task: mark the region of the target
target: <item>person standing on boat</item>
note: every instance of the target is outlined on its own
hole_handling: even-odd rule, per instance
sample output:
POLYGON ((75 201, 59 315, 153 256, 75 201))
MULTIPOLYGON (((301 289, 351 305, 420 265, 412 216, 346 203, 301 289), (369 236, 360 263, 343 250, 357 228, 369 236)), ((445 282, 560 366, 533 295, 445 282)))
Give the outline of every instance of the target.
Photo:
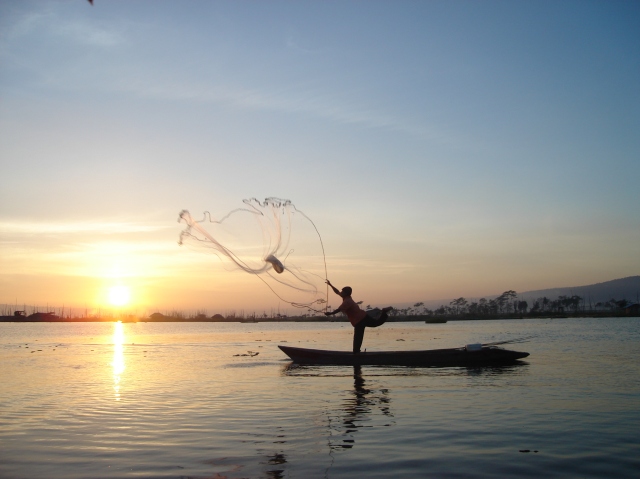
POLYGON ((325 316, 331 316, 341 312, 345 314, 354 328, 353 347, 353 353, 360 353, 360 349, 362 344, 366 327, 378 327, 385 323, 388 317, 388 312, 394 308, 388 307, 383 308, 380 317, 376 319, 372 317, 360 308, 358 304, 351 298, 352 288, 347 286, 340 291, 327 280, 326 283, 331 287, 333 291, 343 299, 342 303, 335 311, 329 312, 325 312, 325 316))

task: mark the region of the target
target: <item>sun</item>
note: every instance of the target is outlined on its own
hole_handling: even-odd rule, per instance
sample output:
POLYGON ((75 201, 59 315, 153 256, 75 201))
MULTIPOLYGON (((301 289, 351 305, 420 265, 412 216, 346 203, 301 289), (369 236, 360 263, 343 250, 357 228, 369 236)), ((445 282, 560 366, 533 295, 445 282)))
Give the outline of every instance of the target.
POLYGON ((128 305, 130 301, 130 291, 129 287, 122 285, 118 285, 110 288, 109 291, 109 301, 112 306, 120 307, 128 305))

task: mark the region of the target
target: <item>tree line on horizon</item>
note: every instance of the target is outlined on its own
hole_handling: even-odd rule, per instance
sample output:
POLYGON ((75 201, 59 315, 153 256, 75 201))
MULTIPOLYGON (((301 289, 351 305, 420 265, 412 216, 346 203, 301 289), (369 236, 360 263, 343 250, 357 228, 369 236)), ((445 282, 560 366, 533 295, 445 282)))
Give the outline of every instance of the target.
MULTIPOLYGON (((448 305, 443 305, 433 310, 424 306, 424 302, 415 303, 412 307, 394 309, 390 314, 396 316, 444 316, 459 317, 463 316, 478 317, 507 315, 511 314, 518 315, 560 314, 564 313, 597 312, 614 312, 622 310, 633 303, 625 299, 617 300, 613 298, 605 302, 590 303, 588 308, 584 298, 577 295, 561 295, 555 299, 551 299, 544 296, 535 300, 531 306, 524 300, 519 300, 515 291, 509 289, 494 299, 481 298, 477 301, 469 301, 463 297, 452 300, 448 305)), ((370 309, 370 305, 365 308, 370 309)))

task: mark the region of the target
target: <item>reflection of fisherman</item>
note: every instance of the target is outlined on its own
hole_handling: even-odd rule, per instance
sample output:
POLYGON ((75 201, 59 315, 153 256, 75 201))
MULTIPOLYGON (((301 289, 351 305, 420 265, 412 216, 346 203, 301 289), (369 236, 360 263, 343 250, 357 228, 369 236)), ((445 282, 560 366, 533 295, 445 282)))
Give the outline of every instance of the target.
POLYGON ((385 388, 371 389, 371 383, 365 385, 365 379, 362 374, 362 367, 358 365, 353 365, 354 388, 342 402, 340 421, 334 428, 330 416, 329 420, 330 432, 329 444, 331 449, 350 449, 354 447, 356 440, 355 434, 362 427, 375 428, 381 425, 390 426, 395 423, 394 416, 390 409, 391 398, 389 396, 389 390, 385 388), (382 423, 377 422, 375 418, 375 405, 383 415, 382 423), (333 430, 342 432, 341 436, 334 436, 333 430))
POLYGON ((385 323, 388 317, 388 312, 394 308, 388 307, 383 308, 379 319, 375 319, 368 315, 366 311, 361 310, 357 303, 351 298, 352 288, 347 286, 340 291, 327 280, 326 283, 332 288, 335 293, 343 298, 342 304, 334 311, 324 313, 328 316, 334 315, 340 312, 345 314, 354 328, 353 349, 353 353, 359 353, 363 340, 366 327, 377 327, 385 323))

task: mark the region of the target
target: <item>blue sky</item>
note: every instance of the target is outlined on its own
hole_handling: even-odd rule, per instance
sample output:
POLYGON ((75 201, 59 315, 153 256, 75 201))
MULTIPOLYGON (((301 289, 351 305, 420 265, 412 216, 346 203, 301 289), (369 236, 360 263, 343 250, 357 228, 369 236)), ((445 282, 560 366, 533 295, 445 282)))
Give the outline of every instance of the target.
POLYGON ((179 211, 227 213, 247 198, 286 197, 315 221, 325 244, 330 279, 338 285, 352 284, 355 297, 371 303, 396 303, 585 284, 638 274, 640 262, 639 168, 640 164, 640 3, 616 1, 240 2, 96 1, 0 2, 0 161, 3 171, 0 198, 0 302, 96 302, 110 282, 127 282, 142 305, 161 307, 227 309, 280 306, 252 277, 226 271, 212 258, 177 247, 179 211))

